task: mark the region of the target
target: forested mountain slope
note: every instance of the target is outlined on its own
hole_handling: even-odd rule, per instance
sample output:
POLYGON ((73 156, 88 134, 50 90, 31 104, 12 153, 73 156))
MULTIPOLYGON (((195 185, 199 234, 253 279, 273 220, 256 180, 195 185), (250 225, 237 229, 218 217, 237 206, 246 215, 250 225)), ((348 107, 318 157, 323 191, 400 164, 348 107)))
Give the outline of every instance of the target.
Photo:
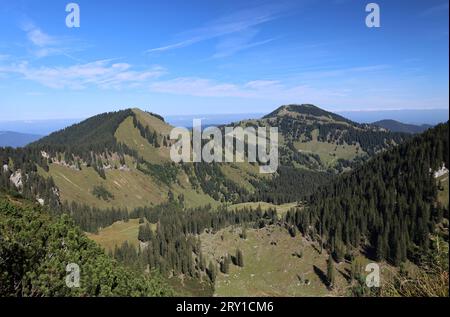
POLYGON ((247 120, 237 124, 247 126, 257 125, 278 127, 281 138, 280 143, 280 158, 282 165, 300 167, 315 171, 342 172, 356 163, 364 160, 383 150, 400 143, 409 138, 407 134, 389 132, 376 126, 356 123, 341 116, 324 110, 309 104, 289 105, 282 106, 259 120, 247 120))
MULTIPOLYGON (((292 105, 281 107, 260 120, 245 121, 233 124, 244 126, 278 126, 280 131, 280 167, 274 175, 263 175, 258 172, 258 163, 229 163, 215 164, 195 163, 173 164, 169 155, 172 142, 168 137, 172 128, 161 116, 137 109, 129 109, 97 115, 41 139, 24 148, 15 149, 7 148, 0 149, 1 166, 0 177, 3 187, 18 190, 28 198, 37 199, 56 210, 65 203, 86 205, 82 209, 106 210, 132 208, 161 204, 173 197, 179 198, 189 208, 208 204, 237 203, 252 201, 264 201, 278 204, 299 200, 313 192, 315 188, 327 182, 336 173, 349 169, 377 153, 402 142, 408 135, 391 133, 376 127, 356 124, 340 116, 310 105, 292 105)), ((78 206, 71 209, 81 210, 78 206)))
POLYGON ((407 124, 398 121, 392 120, 390 120, 386 119, 388 120, 383 120, 377 121, 372 123, 372 125, 378 126, 384 128, 393 132, 399 132, 410 133, 415 134, 423 132, 433 126, 426 124, 421 125, 407 124))
POLYGON ((45 210, 26 200, 14 198, 0 191, 0 296, 34 297, 53 296, 167 296, 175 294, 158 273, 143 274, 134 272, 122 266, 105 254, 103 250, 85 236, 81 230, 73 225, 73 221, 66 215, 61 217, 52 217, 45 210), (80 271, 80 287, 69 288, 66 284, 66 266, 72 263, 78 264, 80 271))
MULTIPOLYGON (((443 173, 448 175, 448 171, 441 166, 449 167, 449 156, 448 123, 437 126, 395 148, 378 155, 353 171, 344 174, 336 178, 332 183, 313 194, 308 201, 309 208, 289 213, 288 220, 297 226, 304 234, 323 241, 339 261, 354 248, 362 247, 373 253, 379 260, 388 260, 397 265, 407 259, 415 259, 420 253, 427 252, 432 246, 430 237, 436 233, 436 226, 445 218, 448 226, 448 207, 438 202, 439 183, 436 178, 443 173)), ((448 227, 444 230, 444 238, 448 241, 448 227)))

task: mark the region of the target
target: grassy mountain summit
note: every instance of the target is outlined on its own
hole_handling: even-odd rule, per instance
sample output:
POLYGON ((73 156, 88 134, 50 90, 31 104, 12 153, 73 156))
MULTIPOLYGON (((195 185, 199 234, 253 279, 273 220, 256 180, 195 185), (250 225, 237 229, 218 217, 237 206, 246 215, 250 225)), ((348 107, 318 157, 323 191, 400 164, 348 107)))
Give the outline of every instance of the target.
POLYGON ((161 116, 135 108, 100 114, 56 132, 33 143, 23 149, 4 154, 3 162, 7 165, 25 155, 31 166, 13 165, 9 170, 13 173, 34 173, 55 183, 59 201, 63 203, 82 202, 88 206, 102 209, 143 207, 162 203, 173 197, 181 199, 186 206, 193 207, 209 204, 236 203, 251 201, 264 201, 272 203, 285 203, 300 199, 302 195, 309 194, 333 174, 349 169, 355 164, 406 139, 408 135, 389 132, 373 126, 357 124, 340 116, 311 105, 290 105, 281 107, 260 119, 242 121, 232 124, 246 126, 275 126, 279 128, 280 150, 280 167, 274 175, 259 175, 257 164, 243 163, 226 163, 216 164, 192 163, 174 164, 169 156, 172 142, 168 137, 172 128, 161 116), (298 183, 305 185, 299 188, 298 183))
POLYGON ((183 195, 187 205, 192 206, 214 203, 213 199, 204 194, 201 189, 193 188, 185 171, 172 163, 169 156, 170 146, 169 134, 172 127, 160 116, 134 108, 98 115, 54 133, 30 145, 29 148, 39 151, 41 156, 46 157, 47 164, 37 171, 45 178, 52 177, 60 191, 61 201, 76 202, 81 201, 90 206, 100 208, 124 207, 132 208, 161 203, 167 200, 171 191, 175 196, 183 195))
POLYGON ((351 167, 353 163, 365 160, 377 153, 400 143, 410 137, 406 134, 400 133, 394 133, 373 125, 356 123, 343 117, 310 104, 284 105, 258 120, 249 120, 238 123, 245 126, 254 125, 260 125, 278 127, 281 139, 281 148, 280 155, 282 165, 289 165, 315 171, 341 172, 351 167))
POLYGON ((341 116, 331 112, 329 112, 311 104, 302 104, 300 105, 293 104, 289 105, 285 105, 281 106, 274 111, 263 117, 264 118, 271 118, 287 116, 287 117, 300 118, 314 118, 317 120, 331 121, 342 122, 353 124, 353 122, 341 116))

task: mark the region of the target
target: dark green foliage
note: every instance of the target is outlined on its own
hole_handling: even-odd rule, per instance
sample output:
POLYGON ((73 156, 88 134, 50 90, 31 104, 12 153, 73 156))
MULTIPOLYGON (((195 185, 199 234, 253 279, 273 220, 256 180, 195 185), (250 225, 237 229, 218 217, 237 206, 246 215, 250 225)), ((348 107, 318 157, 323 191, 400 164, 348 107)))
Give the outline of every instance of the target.
POLYGON ((69 214, 76 224, 84 231, 96 233, 101 228, 108 226, 117 221, 123 220, 124 221, 128 221, 129 217, 129 212, 125 209, 115 208, 103 209, 99 209, 95 207, 91 207, 85 204, 78 204, 74 202, 69 204, 66 200, 60 207, 52 211, 52 213, 57 214, 65 213, 69 214))
POLYGON ((121 263, 127 267, 133 269, 137 274, 141 273, 144 269, 141 261, 139 261, 139 255, 136 249, 133 245, 129 244, 128 241, 124 241, 120 247, 115 246, 113 257, 120 263, 121 263))
POLYGON ((139 240, 143 242, 146 242, 151 240, 152 238, 152 232, 148 223, 147 224, 139 226, 138 239, 139 240))
POLYGON ((57 152, 77 155, 81 157, 92 151, 96 153, 102 153, 106 151, 121 152, 121 147, 117 143, 114 135, 119 125, 128 117, 135 114, 129 109, 116 112, 110 112, 101 114, 90 118, 77 124, 75 124, 62 130, 51 134, 29 145, 32 148, 38 148, 53 154, 57 152))
POLYGON ((448 124, 442 124, 407 142, 375 157, 360 167, 335 179, 331 184, 322 188, 309 198, 310 209, 288 212, 287 221, 296 225, 302 232, 315 238, 323 237, 329 250, 339 261, 349 246, 365 248, 380 260, 387 259, 397 266, 407 258, 414 259, 414 248, 425 250, 429 248, 429 234, 434 232, 436 224, 442 220, 443 212, 436 203, 437 183, 429 169, 436 170, 444 163, 448 167, 448 124))
POLYGON ((93 187, 92 194, 98 198, 98 199, 102 199, 106 201, 109 201, 110 199, 114 199, 114 196, 102 185, 97 185, 93 187))
POLYGON ((276 204, 281 204, 301 200, 310 195, 317 189, 327 183, 332 179, 332 175, 327 173, 309 171, 286 166, 280 166, 277 171, 277 175, 273 178, 269 180, 254 182, 253 184, 256 189, 255 193, 250 199, 254 201, 263 201, 276 204))
POLYGON ((196 278, 205 273, 211 278, 203 256, 201 252, 199 234, 206 230, 214 232, 231 225, 244 225, 256 226, 260 223, 265 224, 272 224, 277 217, 275 210, 262 212, 260 208, 255 210, 249 209, 240 212, 230 211, 223 208, 213 211, 210 206, 186 210, 178 201, 173 201, 154 207, 137 208, 130 213, 129 218, 138 218, 145 217, 150 223, 157 223, 155 232, 149 232, 149 238, 145 237, 150 230, 146 225, 140 225, 139 240, 148 242, 145 248, 139 253, 128 245, 123 245, 116 250, 119 254, 136 253, 136 257, 131 254, 128 260, 121 256, 115 256, 118 260, 135 269, 148 266, 159 271, 165 275, 176 274, 183 274, 188 277, 196 278))
POLYGON ((421 125, 407 124, 393 120, 379 120, 381 121, 373 122, 372 124, 386 129, 395 132, 413 133, 413 134, 417 133, 421 133, 428 129, 433 127, 431 125, 425 124, 421 125))
POLYGON ((149 143, 155 147, 160 147, 162 138, 155 130, 151 131, 149 127, 147 126, 144 127, 138 120, 134 114, 133 112, 133 121, 134 127, 136 127, 139 131, 142 137, 146 139, 149 143))
POLYGON ((309 169, 334 172, 341 172, 343 168, 354 165, 355 160, 350 161, 342 159, 338 160, 336 166, 330 168, 324 164, 316 154, 302 153, 295 148, 294 143, 302 138, 303 142, 307 142, 312 140, 312 131, 318 130, 318 141, 332 143, 338 145, 358 145, 360 149, 370 155, 358 157, 357 160, 365 160, 382 150, 384 150, 396 144, 400 144, 411 137, 408 133, 395 133, 387 131, 375 126, 355 123, 343 117, 311 105, 290 105, 283 106, 263 118, 268 120, 258 122, 262 125, 268 124, 278 128, 283 135, 286 145, 280 148, 280 164, 291 166, 295 163, 301 164, 309 169), (295 114, 300 114, 301 117, 292 116, 282 114, 286 111, 295 114), (334 121, 324 122, 324 117, 334 121))
POLYGON ((230 202, 237 203, 247 201, 249 200, 250 196, 249 192, 244 188, 227 178, 222 172, 219 165, 216 163, 195 163, 191 164, 184 164, 183 167, 185 171, 190 177, 190 182, 195 185, 198 184, 204 192, 216 200, 224 202, 230 202))
POLYGON ((290 105, 282 106, 277 109, 269 114, 262 118, 270 118, 275 117, 280 114, 280 110, 285 110, 296 113, 311 117, 327 117, 334 120, 353 124, 353 122, 341 116, 324 110, 311 104, 306 104, 298 105, 292 104, 290 105))
POLYGON ((230 262, 231 264, 230 256, 228 255, 226 255, 222 260, 220 264, 220 271, 225 274, 228 274, 229 272, 230 262))
POLYGON ((335 271, 333 259, 331 255, 330 255, 327 261, 327 279, 328 285, 331 289, 332 288, 335 286, 335 278, 336 273, 335 271))
POLYGON ((38 174, 38 166, 48 170, 48 164, 47 159, 42 156, 39 150, 28 148, 0 148, 0 190, 6 191, 12 195, 19 195, 30 200, 35 201, 37 197, 43 199, 46 205, 53 209, 58 209, 60 204, 57 187, 51 177, 46 179, 38 174), (22 185, 19 189, 9 180, 13 173, 20 174, 22 185), (7 170, 3 169, 6 164, 7 170))
POLYGON ((208 276, 211 282, 211 283, 215 283, 215 282, 217 275, 217 270, 216 265, 212 260, 209 264, 207 271, 208 276))
POLYGON ((244 259, 242 251, 239 248, 238 250, 237 248, 236 253, 234 260, 234 264, 240 267, 244 267, 244 259))
POLYGON ((174 294, 156 273, 149 275, 137 274, 123 267, 106 255, 94 242, 90 240, 76 227, 72 223, 68 216, 53 218, 43 210, 21 201, 19 206, 10 202, 4 197, 0 197, 0 296, 57 296, 168 296, 174 294), (70 263, 76 263, 80 269, 80 288, 70 288, 66 286, 66 266, 70 263))
POLYGON ((122 111, 104 113, 90 118, 59 131, 53 133, 27 146, 27 148, 40 152, 41 150, 46 152, 51 158, 57 158, 61 162, 61 155, 63 152, 66 163, 75 165, 80 165, 80 161, 85 163, 89 167, 93 167, 102 178, 106 180, 106 175, 104 169, 104 161, 107 154, 117 153, 123 162, 123 156, 127 154, 136 158, 138 157, 136 151, 130 149, 125 145, 116 141, 115 133, 120 124, 127 118, 131 116, 135 116, 131 109, 121 110, 122 111))
POLYGON ((160 120, 164 122, 165 122, 164 116, 163 118, 162 116, 152 112, 146 111, 145 111, 146 113, 154 117, 155 117, 160 120))
POLYGON ((178 169, 177 165, 173 163, 166 163, 163 165, 153 164, 143 160, 139 160, 137 167, 138 170, 144 173, 152 176, 158 181, 170 186, 172 184, 177 181, 178 169))

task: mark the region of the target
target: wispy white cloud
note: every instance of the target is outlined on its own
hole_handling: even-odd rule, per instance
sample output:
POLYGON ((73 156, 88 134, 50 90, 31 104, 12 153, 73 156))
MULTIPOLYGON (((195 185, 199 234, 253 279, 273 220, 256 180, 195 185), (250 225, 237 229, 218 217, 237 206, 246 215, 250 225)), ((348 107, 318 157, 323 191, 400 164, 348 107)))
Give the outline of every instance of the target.
POLYGON ((187 40, 172 44, 164 46, 154 48, 147 50, 147 53, 156 52, 161 52, 179 48, 185 47, 198 42, 201 40, 199 39, 189 39, 191 40, 187 40))
POLYGON ((158 77, 166 72, 161 66, 155 66, 142 70, 134 70, 130 64, 124 63, 114 63, 113 60, 99 60, 97 61, 64 67, 33 67, 27 62, 23 62, 5 67, 0 67, 0 73, 15 74, 24 79, 36 82, 50 88, 61 89, 65 88, 70 89, 84 89, 91 86, 104 89, 121 89, 130 86, 135 87, 158 77))
POLYGON ((32 24, 26 24, 28 25, 24 26, 24 31, 26 32, 28 40, 33 44, 39 47, 51 46, 54 45, 59 44, 57 40, 51 36, 45 33, 40 29, 32 24))
POLYGON ((442 98, 408 93, 404 94, 393 91, 367 90, 356 87, 349 89, 346 85, 335 88, 296 84, 291 85, 275 80, 256 80, 240 84, 214 81, 210 79, 185 77, 170 80, 154 82, 149 86, 152 92, 168 94, 192 96, 197 97, 232 98, 254 100, 253 103, 260 101, 264 103, 270 102, 274 104, 293 103, 309 103, 331 107, 342 110, 395 109, 420 109, 427 105, 431 104, 438 108, 442 108, 448 106, 448 97, 442 98))
POLYGON ((210 79, 191 77, 183 77, 152 83, 150 86, 150 90, 155 92, 184 95, 198 96, 203 97, 249 97, 247 93, 238 86, 234 84, 226 83, 219 83, 210 79))
POLYGON ((349 76, 355 74, 372 74, 376 72, 379 72, 387 70, 390 68, 390 65, 384 64, 374 65, 355 67, 338 68, 332 69, 323 70, 307 71, 299 73, 299 77, 311 80, 314 79, 320 79, 336 77, 342 77, 349 76))
POLYGON ((220 40, 216 47, 216 52, 213 56, 213 58, 220 58, 227 57, 233 55, 238 52, 269 43, 273 41, 274 38, 257 41, 253 40, 259 32, 255 29, 249 29, 224 38, 220 40))
POLYGON ((150 90, 154 92, 193 96, 200 97, 226 97, 249 98, 276 100, 304 100, 316 96, 336 96, 341 95, 345 92, 334 90, 323 90, 315 89, 307 85, 300 85, 288 86, 278 81, 266 80, 260 80, 250 81, 242 84, 226 83, 218 82, 210 79, 200 78, 184 77, 170 80, 154 82, 150 86, 150 90))
POLYGON ((30 21, 27 22, 23 23, 21 28, 25 32, 28 43, 28 49, 33 56, 39 58, 58 55, 63 55, 73 60, 77 60, 72 54, 73 52, 82 50, 84 46, 81 42, 71 38, 54 36, 47 33, 30 21))
POLYGON ((193 29, 182 33, 178 35, 179 40, 173 43, 166 45, 149 49, 147 53, 155 52, 159 52, 186 47, 196 43, 221 37, 245 31, 254 28, 259 25, 263 24, 276 19, 291 6, 284 3, 279 4, 265 5, 258 7, 239 11, 227 16, 221 17, 206 24, 205 26, 193 29))
MULTIPOLYGON (((316 98, 321 98, 320 94, 328 96, 344 96, 349 93, 349 89, 314 89, 307 85, 298 85, 300 84, 289 85, 278 80, 253 80, 242 84, 218 82, 212 79, 195 77, 180 77, 172 79, 154 82, 150 84, 150 89, 155 92, 203 97, 229 97, 252 98, 259 98, 279 100, 287 100, 291 99, 296 100, 301 96, 307 95, 316 98)), ((389 69, 389 65, 370 65, 365 66, 316 71, 304 72, 297 74, 297 82, 308 82, 312 80, 338 77, 359 76, 369 76, 377 72, 389 69)))

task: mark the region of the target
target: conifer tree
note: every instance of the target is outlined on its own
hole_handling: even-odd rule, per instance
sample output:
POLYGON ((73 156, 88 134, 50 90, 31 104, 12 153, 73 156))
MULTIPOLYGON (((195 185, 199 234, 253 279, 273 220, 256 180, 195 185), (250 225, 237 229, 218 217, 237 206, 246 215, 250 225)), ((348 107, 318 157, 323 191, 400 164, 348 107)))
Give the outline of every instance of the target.
POLYGON ((211 282, 211 283, 215 283, 217 273, 216 270, 216 266, 213 261, 210 261, 207 272, 209 278, 211 282))
POLYGON ((334 288, 335 282, 335 270, 332 256, 330 255, 327 261, 327 275, 328 285, 330 288, 334 288))

